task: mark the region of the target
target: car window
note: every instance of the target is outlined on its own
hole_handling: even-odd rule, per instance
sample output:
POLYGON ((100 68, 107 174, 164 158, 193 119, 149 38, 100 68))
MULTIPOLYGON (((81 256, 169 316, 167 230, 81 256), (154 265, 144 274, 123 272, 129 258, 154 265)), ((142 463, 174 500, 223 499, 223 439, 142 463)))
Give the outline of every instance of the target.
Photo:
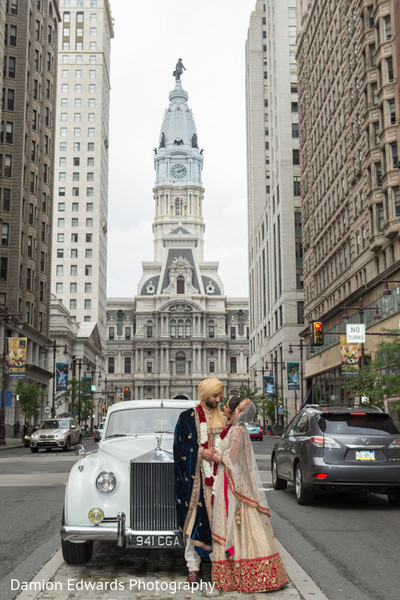
POLYGON ((106 432, 106 438, 118 435, 125 435, 145 433, 164 432, 169 432, 173 434, 178 417, 182 412, 182 408, 177 408, 155 407, 151 408, 119 410, 110 414, 106 432))
POLYGON ((298 433, 304 433, 308 431, 309 429, 309 414, 305 413, 300 417, 300 418, 295 427, 295 432, 298 433))
POLYGON ((384 413, 351 413, 347 414, 327 414, 321 415, 318 422, 320 427, 323 432, 334 434, 340 433, 354 435, 366 434, 375 435, 390 435, 399 433, 399 430, 390 416, 384 413))
POLYGON ((43 422, 40 428, 43 429, 68 429, 68 420, 50 419, 52 420, 47 420, 43 422))
POLYGON ((289 435, 293 434, 295 431, 297 423, 299 420, 301 416, 301 413, 300 413, 296 415, 289 424, 286 429, 286 433, 289 435))

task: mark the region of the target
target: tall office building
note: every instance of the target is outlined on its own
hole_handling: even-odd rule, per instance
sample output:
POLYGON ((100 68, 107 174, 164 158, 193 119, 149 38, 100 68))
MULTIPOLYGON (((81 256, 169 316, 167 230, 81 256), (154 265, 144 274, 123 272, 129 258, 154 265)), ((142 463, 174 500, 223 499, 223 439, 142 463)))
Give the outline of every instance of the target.
POLYGON ((107 391, 109 402, 125 399, 162 398, 198 398, 197 386, 204 377, 217 377, 224 383, 224 394, 232 394, 243 385, 248 385, 248 298, 226 298, 218 271, 218 262, 204 261, 204 235, 205 225, 203 217, 204 188, 202 184, 203 152, 199 145, 197 130, 192 112, 188 105, 188 95, 178 77, 169 96, 169 106, 165 111, 154 159, 155 174, 154 201, 155 214, 153 223, 154 249, 153 261, 143 262, 143 274, 138 286, 138 295, 133 299, 109 298, 107 305, 107 391))
POLYGON ((283 385, 283 397, 288 400, 288 410, 293 412, 300 399, 300 391, 288 390, 286 361, 300 362, 300 350, 294 345, 294 354, 289 354, 289 343, 297 344, 303 321, 303 283, 298 124, 296 52, 296 0, 258 0, 254 11, 251 15, 246 49, 247 153, 250 316, 250 376, 261 389, 263 385, 262 375, 273 371, 277 384, 283 385))
MULTIPOLYGON (((353 323, 364 320, 368 333, 375 333, 398 326, 400 265, 400 180, 398 150, 399 137, 399 67, 400 3, 396 0, 347 0, 323 2, 302 0, 299 4, 298 25, 299 110, 304 262, 305 268, 305 334, 311 321, 317 319, 323 322, 325 333, 324 345, 308 358, 306 369, 308 387, 312 392, 314 401, 321 398, 339 402, 345 401, 345 378, 341 375, 339 335, 344 329, 343 313, 345 309, 353 323), (390 296, 383 296, 385 278, 394 282, 386 284, 392 291, 390 296), (380 320, 375 321, 376 306, 379 310, 380 320)), ((373 354, 376 337, 366 337, 365 354, 373 354)))
POLYGON ((54 250, 52 265, 52 291, 70 312, 76 321, 97 324, 101 339, 105 341, 106 296, 108 177, 109 96, 110 84, 110 42, 114 35, 109 0, 60 0, 60 6, 62 23, 60 27, 59 46, 56 130, 56 156, 54 193, 55 201, 53 239, 54 250))
MULTIPOLYGON (((59 16, 58 1, 32 0, 28 1, 8 0, 0 5, 0 49, 3 68, 0 143, 0 220, 1 234, 0 257, 0 318, 4 320, 6 337, 27 337, 28 380, 35 380, 45 388, 48 384, 50 373, 46 371, 41 351, 49 342, 50 272, 53 194, 54 128, 57 64, 57 41, 59 16), (22 316, 21 329, 16 326, 17 319, 8 314, 22 316)), ((6 408, 6 425, 13 419, 20 418, 13 394, 12 404, 6 408)), ((7 391, 15 391, 15 385, 6 376, 6 368, 2 365, 3 384, 7 391)), ((1 351, 6 350, 6 344, 1 336, 1 351)))

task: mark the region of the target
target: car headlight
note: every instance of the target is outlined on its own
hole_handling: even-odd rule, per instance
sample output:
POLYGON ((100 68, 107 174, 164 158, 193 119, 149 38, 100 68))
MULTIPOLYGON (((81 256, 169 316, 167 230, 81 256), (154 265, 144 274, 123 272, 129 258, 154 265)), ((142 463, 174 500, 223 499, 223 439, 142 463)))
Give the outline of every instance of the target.
POLYGON ((103 471, 98 476, 96 480, 96 486, 99 491, 103 493, 107 493, 111 492, 115 489, 116 485, 116 479, 113 473, 109 472, 103 471))
POLYGON ((31 436, 31 438, 37 439, 39 436, 39 434, 35 433, 34 432, 31 436))
POLYGON ((104 518, 104 514, 101 508, 95 507, 90 510, 88 514, 89 519, 92 523, 96 525, 102 522, 104 518))
POLYGON ((63 433, 57 433, 56 435, 55 433, 55 438, 59 439, 65 437, 65 434, 63 433))

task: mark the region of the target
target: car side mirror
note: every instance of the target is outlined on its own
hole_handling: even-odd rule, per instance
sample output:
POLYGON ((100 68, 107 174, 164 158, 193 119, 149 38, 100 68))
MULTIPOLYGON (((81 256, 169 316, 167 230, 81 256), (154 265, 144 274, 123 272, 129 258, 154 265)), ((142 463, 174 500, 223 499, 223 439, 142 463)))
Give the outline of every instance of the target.
POLYGON ((283 440, 287 438, 287 434, 285 432, 281 434, 281 439, 283 439, 283 440))
POLYGON ((75 429, 76 427, 76 425, 71 425, 71 429, 75 429))

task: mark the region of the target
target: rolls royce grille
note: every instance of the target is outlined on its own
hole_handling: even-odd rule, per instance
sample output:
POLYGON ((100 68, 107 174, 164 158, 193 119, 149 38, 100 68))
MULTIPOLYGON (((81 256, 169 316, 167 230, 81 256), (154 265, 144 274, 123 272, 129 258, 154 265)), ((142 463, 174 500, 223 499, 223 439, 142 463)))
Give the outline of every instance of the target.
POLYGON ((177 523, 175 499, 174 468, 174 462, 150 463, 131 462, 131 529, 142 531, 165 531, 178 529, 177 523))

